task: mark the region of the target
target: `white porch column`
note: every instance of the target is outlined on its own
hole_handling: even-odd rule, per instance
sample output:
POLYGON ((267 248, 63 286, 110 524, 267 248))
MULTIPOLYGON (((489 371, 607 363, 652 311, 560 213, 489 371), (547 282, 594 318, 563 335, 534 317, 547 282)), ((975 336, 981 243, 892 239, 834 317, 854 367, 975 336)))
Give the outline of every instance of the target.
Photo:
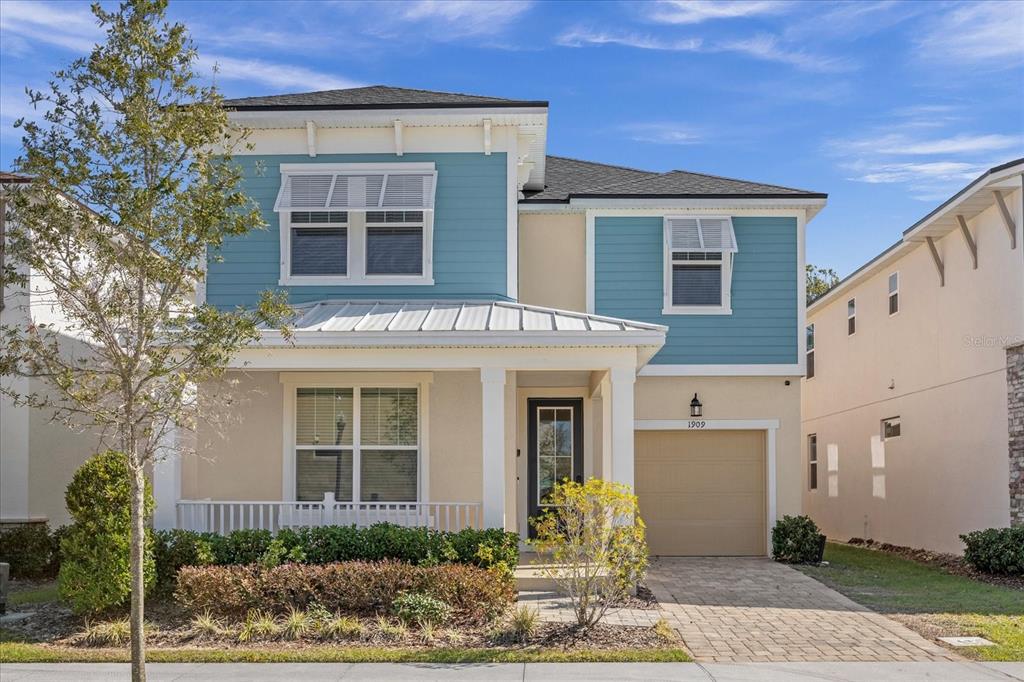
POLYGON ((181 496, 181 458, 178 445, 178 429, 172 427, 164 436, 161 442, 162 449, 159 458, 153 463, 153 491, 155 506, 153 520, 154 529, 159 530, 173 529, 177 525, 176 510, 177 503, 181 496))
POLYGON ((486 528, 505 528, 505 392, 506 372, 505 368, 481 368, 480 373, 482 385, 482 481, 483 523, 486 528))
POLYGON ((634 428, 635 424, 634 397, 635 370, 631 367, 615 368, 610 369, 611 399, 611 473, 610 480, 634 487, 634 428))

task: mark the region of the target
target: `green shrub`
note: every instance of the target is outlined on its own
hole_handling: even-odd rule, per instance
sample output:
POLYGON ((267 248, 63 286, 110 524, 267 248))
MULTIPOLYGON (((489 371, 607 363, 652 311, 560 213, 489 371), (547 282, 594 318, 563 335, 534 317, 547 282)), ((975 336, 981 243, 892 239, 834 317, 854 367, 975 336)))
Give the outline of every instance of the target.
POLYGON ((966 547, 964 555, 965 560, 977 570, 988 573, 1014 575, 1024 575, 1024 525, 1011 528, 993 528, 971 532, 960 536, 966 547))
POLYGON ((445 625, 451 616, 451 609, 448 604, 436 598, 424 593, 404 593, 395 598, 392 607, 396 616, 407 625, 415 624, 421 627, 428 625, 445 625))
POLYGON ((62 533, 59 529, 51 533, 47 523, 30 523, 16 526, 0 531, 0 561, 10 565, 10 577, 14 579, 25 579, 36 580, 54 577, 59 569, 59 538, 62 533))
POLYGON ((813 520, 806 516, 793 516, 785 515, 782 520, 778 521, 772 531, 772 556, 777 561, 788 563, 814 563, 819 560, 821 545, 820 533, 819 529, 813 520))
POLYGON ((204 536, 210 539, 215 558, 215 563, 219 565, 249 564, 258 562, 266 554, 274 535, 268 530, 250 529, 252 530, 236 530, 224 536, 209 534, 204 536))
MULTIPOLYGON (((66 491, 65 500, 73 521, 61 540, 61 564, 58 578, 60 593, 69 602, 76 613, 96 613, 124 603, 130 595, 130 476, 126 457, 120 453, 108 451, 90 458, 75 473, 66 491)), ((146 586, 153 586, 155 575, 152 535, 147 529, 144 566, 146 586)), ((147 518, 153 513, 153 498, 148 481, 144 493, 144 511, 147 518)))
POLYGON ((173 592, 177 572, 183 566, 212 565, 215 560, 212 542, 208 535, 180 529, 158 531, 154 532, 154 557, 156 569, 156 588, 159 593, 166 594, 173 592))
POLYGON ((291 608, 308 609, 317 604, 330 611, 345 614, 368 615, 392 612, 395 599, 402 593, 420 593, 441 601, 452 607, 452 617, 464 622, 483 622, 503 613, 515 600, 514 578, 507 573, 458 564, 418 566, 399 561, 351 562, 312 565, 288 564, 267 568, 258 565, 182 567, 178 573, 175 599, 191 613, 210 612, 217 616, 238 616, 254 609, 264 609, 277 614, 286 614, 291 608))

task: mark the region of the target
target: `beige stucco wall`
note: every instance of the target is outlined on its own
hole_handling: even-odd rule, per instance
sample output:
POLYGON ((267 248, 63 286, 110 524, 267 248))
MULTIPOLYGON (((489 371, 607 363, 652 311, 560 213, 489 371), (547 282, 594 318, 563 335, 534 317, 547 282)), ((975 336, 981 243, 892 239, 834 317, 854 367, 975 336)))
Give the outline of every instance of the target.
POLYGON ((802 509, 800 434, 800 388, 798 379, 782 377, 639 377, 635 387, 635 413, 637 419, 677 420, 689 418, 691 401, 695 392, 700 396, 705 420, 780 420, 776 434, 776 500, 778 516, 800 514, 802 509))
POLYGON ((830 535, 842 539, 857 537, 944 551, 963 551, 958 534, 979 528, 1008 525, 1009 517, 1005 347, 1008 340, 1024 338, 1024 248, 1021 238, 1021 192, 1005 197, 1017 224, 1018 248, 1011 251, 1009 236, 995 205, 968 222, 978 247, 978 268, 973 270, 970 253, 959 230, 935 242, 945 265, 945 287, 941 287, 927 244, 921 244, 807 316, 815 325, 815 378, 803 381, 802 469, 805 509, 830 535), (818 435, 819 483, 817 491, 807 490, 806 435, 818 435), (900 272, 900 311, 888 316, 888 276, 900 272), (883 444, 880 439, 881 419, 900 415, 902 435, 883 444), (847 300, 857 298, 857 332, 847 336, 847 300), (828 471, 830 449, 836 471, 828 471))
POLYGON ((583 312, 586 308, 585 220, 584 214, 542 214, 527 213, 519 215, 519 300, 523 303, 583 312))

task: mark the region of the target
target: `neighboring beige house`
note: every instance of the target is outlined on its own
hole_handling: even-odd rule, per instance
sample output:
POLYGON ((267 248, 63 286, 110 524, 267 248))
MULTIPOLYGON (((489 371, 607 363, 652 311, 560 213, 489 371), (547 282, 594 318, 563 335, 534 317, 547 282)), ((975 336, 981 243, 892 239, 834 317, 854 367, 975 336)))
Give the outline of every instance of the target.
MULTIPOLYGON (((70 521, 64 502, 64 492, 75 470, 99 448, 99 439, 90 435, 71 431, 65 426, 51 420, 47 412, 16 404, 6 395, 0 393, 0 526, 30 522, 48 522, 54 526, 64 525, 70 521)), ((7 287, 0 296, 0 326, 32 323, 60 327, 64 321, 49 292, 46 281, 36 273, 29 273, 29 287, 7 287)), ((29 178, 5 172, 0 174, 0 241, 3 235, 7 218, 6 193, 28 186, 29 178)), ((0 382, 21 395, 43 395, 46 391, 46 385, 40 380, 21 377, 2 376, 0 382)), ((60 343, 69 352, 77 352, 82 348, 81 342, 64 335, 60 343)))
POLYGON ((804 464, 804 509, 828 535, 843 540, 856 537, 947 552, 963 551, 958 535, 978 529, 1024 523, 1024 264, 1022 178, 1024 158, 991 169, 903 233, 901 239, 807 308, 807 373, 802 392, 802 425, 804 464))

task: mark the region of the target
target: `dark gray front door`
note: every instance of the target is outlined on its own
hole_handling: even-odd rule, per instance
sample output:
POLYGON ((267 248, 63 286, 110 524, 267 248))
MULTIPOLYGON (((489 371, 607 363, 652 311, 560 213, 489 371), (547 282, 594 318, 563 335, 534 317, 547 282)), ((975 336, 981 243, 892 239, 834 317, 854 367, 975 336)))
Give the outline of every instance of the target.
MULTIPOLYGON (((556 482, 566 479, 583 482, 583 398, 540 398, 528 400, 528 514, 532 518, 544 510, 546 499, 556 482)), ((529 537, 535 537, 534 527, 529 524, 529 537)))

